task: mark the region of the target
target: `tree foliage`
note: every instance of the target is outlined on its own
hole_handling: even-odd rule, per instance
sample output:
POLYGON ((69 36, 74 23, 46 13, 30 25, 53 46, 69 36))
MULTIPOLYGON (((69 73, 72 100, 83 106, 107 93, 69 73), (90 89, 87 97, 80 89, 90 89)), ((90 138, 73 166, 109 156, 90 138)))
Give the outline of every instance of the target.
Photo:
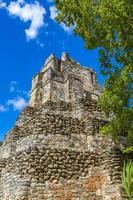
POLYGON ((133 54, 133 0, 55 0, 56 6, 59 12, 58 11, 57 21, 65 23, 68 26, 73 25, 75 34, 79 35, 85 42, 86 48, 90 49, 99 48, 99 58, 101 69, 101 73, 106 77, 102 96, 101 97, 99 103, 102 109, 105 113, 107 117, 111 117, 110 121, 106 125, 102 127, 101 132, 109 134, 115 139, 119 139, 121 134, 125 134, 128 145, 126 152, 133 150, 133 58, 132 60, 133 54))

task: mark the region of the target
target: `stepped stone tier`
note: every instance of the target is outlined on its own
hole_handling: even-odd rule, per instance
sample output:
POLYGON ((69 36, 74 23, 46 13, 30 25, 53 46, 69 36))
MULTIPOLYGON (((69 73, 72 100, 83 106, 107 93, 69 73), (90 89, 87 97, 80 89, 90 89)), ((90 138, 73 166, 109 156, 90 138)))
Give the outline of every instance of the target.
POLYGON ((67 53, 63 53, 61 59, 57 59, 53 54, 48 58, 40 72, 33 78, 29 105, 21 113, 12 130, 9 131, 0 149, 0 200, 120 200, 125 199, 121 192, 121 169, 123 162, 123 157, 121 153, 116 147, 109 137, 101 135, 99 131, 100 126, 106 122, 102 113, 97 105, 97 101, 101 92, 96 80, 96 74, 93 70, 81 66, 70 58, 67 53))

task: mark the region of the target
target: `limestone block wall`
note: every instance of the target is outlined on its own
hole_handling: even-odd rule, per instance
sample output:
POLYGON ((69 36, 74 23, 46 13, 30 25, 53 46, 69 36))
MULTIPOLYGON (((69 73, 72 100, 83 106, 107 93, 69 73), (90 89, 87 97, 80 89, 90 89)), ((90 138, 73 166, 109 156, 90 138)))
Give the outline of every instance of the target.
POLYGON ((10 159, 2 175, 2 191, 3 189, 2 198, 5 199, 55 199, 77 199, 75 198, 84 199, 121 199, 118 186, 113 185, 109 172, 101 166, 100 162, 100 158, 95 154, 88 152, 81 152, 72 150, 64 149, 48 148, 42 147, 38 148, 34 146, 18 153, 14 157, 14 159, 10 159))
POLYGON ((55 102, 60 101, 65 101, 65 94, 64 83, 55 81, 54 80, 51 84, 51 100, 53 101, 57 101, 55 102))
POLYGON ((79 99, 84 98, 84 93, 82 81, 78 78, 74 77, 70 77, 70 88, 71 88, 69 92, 70 92, 70 100, 71 102, 81 100, 79 99))
POLYGON ((82 111, 80 117, 74 116, 74 109, 86 110, 84 103, 79 104, 61 103, 50 102, 37 108, 33 108, 27 107, 22 113, 17 121, 16 125, 7 136, 2 147, 0 148, 0 152, 6 160, 1 168, 1 185, 0 190, 1 200, 59 200, 94 200, 121 200, 123 199, 120 188, 120 181, 122 161, 123 157, 120 152, 116 148, 112 141, 107 137, 102 136, 98 134, 100 123, 95 117, 92 117, 92 113, 96 111, 96 106, 94 102, 85 102, 88 109, 86 116, 82 116, 82 111), (8 156, 2 152, 9 148, 8 156))
POLYGON ((50 99, 53 101, 62 101, 71 102, 79 100, 80 98, 84 98, 84 94, 85 92, 96 93, 99 95, 99 89, 95 87, 96 85, 96 75, 94 71, 89 68, 82 67, 77 63, 70 58, 63 55, 61 59, 57 59, 54 55, 51 55, 46 61, 43 68, 41 70, 33 79, 32 82, 31 95, 30 102, 30 106, 35 107, 33 106, 38 106, 44 103, 50 99), (68 84, 69 81, 69 86, 68 84), (50 86, 51 83, 51 88, 50 86))
POLYGON ((50 81, 46 83, 48 84, 45 84, 41 90, 42 96, 42 100, 41 104, 44 104, 46 101, 51 100, 51 82, 50 81))
POLYGON ((59 65, 60 61, 61 60, 57 59, 53 54, 49 56, 46 60, 43 67, 42 66, 41 72, 43 72, 43 73, 49 69, 50 68, 51 68, 56 72, 58 72, 60 69, 60 63, 59 65))
POLYGON ((32 82, 32 86, 30 94, 31 99, 30 97, 30 104, 29 102, 30 106, 34 107, 37 103, 37 101, 39 105, 42 98, 41 94, 42 82, 42 74, 39 73, 33 78, 32 82))

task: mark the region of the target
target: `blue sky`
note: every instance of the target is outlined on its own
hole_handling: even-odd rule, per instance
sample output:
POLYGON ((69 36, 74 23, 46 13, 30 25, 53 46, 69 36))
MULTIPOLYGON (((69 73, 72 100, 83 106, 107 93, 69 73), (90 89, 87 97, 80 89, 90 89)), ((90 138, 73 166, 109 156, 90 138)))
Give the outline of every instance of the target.
POLYGON ((63 24, 59 25, 54 19, 57 13, 52 0, 42 0, 38 1, 30 0, 18 0, 14 1, 6 0, 1 0, 0 5, 0 75, 0 140, 2 140, 7 132, 11 129, 14 124, 16 119, 23 108, 28 104, 30 87, 31 87, 31 80, 34 74, 38 72, 44 63, 45 59, 53 52, 58 58, 64 51, 69 53, 71 57, 79 62, 83 65, 93 68, 97 72, 98 76, 98 80, 101 85, 103 81, 103 78, 100 74, 99 70, 98 57, 98 50, 92 50, 90 51, 85 49, 84 43, 79 37, 74 35, 72 29, 74 27, 66 28, 63 24))

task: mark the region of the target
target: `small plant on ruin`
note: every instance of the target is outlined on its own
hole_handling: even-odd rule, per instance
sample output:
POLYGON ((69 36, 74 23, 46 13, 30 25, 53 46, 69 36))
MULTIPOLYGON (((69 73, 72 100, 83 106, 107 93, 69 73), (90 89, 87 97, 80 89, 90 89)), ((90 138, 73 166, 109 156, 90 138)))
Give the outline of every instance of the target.
POLYGON ((2 146, 3 142, 1 140, 0 142, 0 146, 2 146))
POLYGON ((129 199, 129 200, 133 200, 133 162, 131 161, 127 161, 129 162, 125 162, 123 167, 122 180, 122 186, 126 193, 129 199))

